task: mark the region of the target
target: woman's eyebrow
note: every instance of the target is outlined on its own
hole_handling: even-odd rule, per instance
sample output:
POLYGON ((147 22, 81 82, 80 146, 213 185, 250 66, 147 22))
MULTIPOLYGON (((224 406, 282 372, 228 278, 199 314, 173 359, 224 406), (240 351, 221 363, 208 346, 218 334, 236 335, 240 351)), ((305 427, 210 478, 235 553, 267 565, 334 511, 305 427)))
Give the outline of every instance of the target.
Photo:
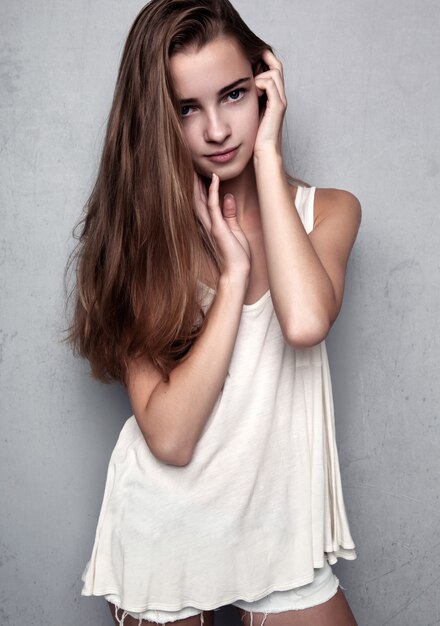
MULTIPOLYGON (((232 83, 227 85, 221 89, 219 91, 217 94, 219 97, 239 86, 244 83, 250 81, 251 77, 244 77, 240 78, 232 83)), ((197 98, 189 98, 185 99, 179 100, 179 104, 183 106, 196 102, 197 102, 197 98)))

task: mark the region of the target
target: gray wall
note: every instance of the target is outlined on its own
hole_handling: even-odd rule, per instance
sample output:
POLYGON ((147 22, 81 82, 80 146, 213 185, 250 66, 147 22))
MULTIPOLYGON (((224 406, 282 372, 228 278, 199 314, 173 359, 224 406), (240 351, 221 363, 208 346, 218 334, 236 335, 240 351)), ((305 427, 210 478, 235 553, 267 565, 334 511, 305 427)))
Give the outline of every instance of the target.
MULTIPOLYGON (((329 339, 337 414, 337 432, 345 500, 359 558, 353 562, 340 562, 334 567, 361 626, 432 626, 440 623, 439 386, 439 218, 440 4, 435 0, 294 0, 236 0, 236 6, 256 31, 273 43, 287 66, 289 160, 296 174, 316 185, 350 189, 363 204, 363 225, 351 260, 344 307, 329 339)), ((86 364, 76 360, 60 341, 64 324, 62 273, 72 242, 70 235, 93 181, 122 44, 142 0, 4 1, 0 5, 1 53, 1 213, 0 236, 1 292, 0 368, 1 384, 0 623, 6 625, 110 625, 108 609, 100 599, 80 599, 80 576, 91 549, 109 455, 130 408, 122 390, 92 382, 86 364)), ((228 609, 224 609, 218 623, 228 623, 228 609)))

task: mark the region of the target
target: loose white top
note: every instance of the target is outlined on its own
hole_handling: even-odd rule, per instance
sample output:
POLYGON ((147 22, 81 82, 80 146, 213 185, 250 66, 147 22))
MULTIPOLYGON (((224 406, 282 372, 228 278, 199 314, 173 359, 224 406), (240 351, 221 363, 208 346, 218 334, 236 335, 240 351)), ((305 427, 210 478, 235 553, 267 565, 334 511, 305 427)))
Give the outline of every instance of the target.
MULTIPOLYGON (((151 609, 175 611, 187 606, 210 610, 238 600, 255 601, 276 590, 286 590, 312 582, 315 568, 323 566, 325 557, 331 565, 339 558, 355 559, 356 555, 345 512, 336 444, 331 383, 325 342, 311 348, 295 349, 285 343, 268 291, 255 304, 244 305, 235 346, 226 380, 189 464, 182 467, 168 465, 160 461, 151 453, 133 415, 125 423, 111 457, 92 555, 83 575, 83 595, 114 595, 124 609, 131 612, 142 612, 151 609)), ((298 187, 296 206, 307 233, 312 230, 315 188, 298 187)), ((204 295, 207 308, 215 293, 207 288, 204 295)))

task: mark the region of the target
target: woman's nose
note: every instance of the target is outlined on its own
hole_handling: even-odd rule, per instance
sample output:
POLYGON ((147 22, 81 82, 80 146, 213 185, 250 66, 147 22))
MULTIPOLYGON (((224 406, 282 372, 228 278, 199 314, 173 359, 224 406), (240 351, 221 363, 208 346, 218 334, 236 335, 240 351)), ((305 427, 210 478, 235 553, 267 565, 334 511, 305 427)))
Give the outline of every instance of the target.
POLYGON ((230 136, 231 132, 230 126, 226 118, 218 112, 212 112, 206 117, 205 137, 205 141, 209 142, 222 143, 230 136))

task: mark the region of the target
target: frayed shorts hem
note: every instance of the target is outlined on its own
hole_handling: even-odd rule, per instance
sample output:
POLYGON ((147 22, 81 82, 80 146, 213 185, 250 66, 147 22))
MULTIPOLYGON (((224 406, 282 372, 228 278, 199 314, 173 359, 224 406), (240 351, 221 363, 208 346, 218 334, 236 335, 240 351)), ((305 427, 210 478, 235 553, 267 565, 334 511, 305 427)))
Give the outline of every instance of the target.
MULTIPOLYGON (((251 613, 251 626, 253 622, 253 613, 264 613, 263 625, 268 614, 296 610, 302 610, 316 606, 329 600, 335 595, 340 585, 339 580, 334 574, 329 564, 326 560, 324 566, 315 570, 314 580, 310 583, 290 590, 273 592, 261 599, 250 602, 238 600, 231 605, 251 613)), ((115 617, 119 626, 124 626, 125 617, 130 616, 139 621, 139 626, 142 626, 142 619, 158 624, 165 624, 195 616, 200 614, 200 625, 204 624, 204 610, 193 607, 185 607, 176 612, 150 609, 141 613, 134 613, 121 609, 117 596, 107 595, 106 600, 115 605, 115 617)))

